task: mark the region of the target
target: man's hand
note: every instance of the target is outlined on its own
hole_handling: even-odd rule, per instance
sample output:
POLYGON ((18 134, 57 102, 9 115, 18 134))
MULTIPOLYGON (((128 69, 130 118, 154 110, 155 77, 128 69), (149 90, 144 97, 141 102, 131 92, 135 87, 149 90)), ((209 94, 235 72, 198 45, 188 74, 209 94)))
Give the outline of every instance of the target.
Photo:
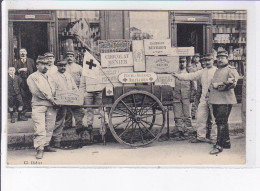
POLYGON ((176 78, 178 78, 177 74, 174 72, 170 74, 172 75, 172 76, 176 78))
POLYGON ((49 98, 49 101, 55 106, 57 106, 57 104, 55 100, 55 98, 51 97, 53 98, 49 98))

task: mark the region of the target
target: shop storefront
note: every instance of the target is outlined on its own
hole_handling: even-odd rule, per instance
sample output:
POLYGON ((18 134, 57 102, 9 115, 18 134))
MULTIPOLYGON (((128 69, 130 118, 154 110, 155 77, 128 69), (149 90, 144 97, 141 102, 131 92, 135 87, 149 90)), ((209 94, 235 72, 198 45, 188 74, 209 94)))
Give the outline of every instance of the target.
POLYGON ((19 49, 23 47, 27 49, 29 57, 36 59, 38 55, 42 54, 48 51, 54 52, 56 58, 61 59, 65 58, 66 51, 71 50, 75 52, 77 63, 82 64, 85 49, 100 58, 100 53, 106 49, 124 51, 132 48, 131 40, 159 39, 157 40, 170 39, 172 47, 194 47, 194 51, 201 54, 212 53, 216 54, 218 50, 224 49, 228 51, 230 63, 236 67, 241 77, 244 75, 246 62, 246 11, 9 11, 9 64, 13 63, 14 59, 18 58, 19 49), (125 40, 116 42, 109 45, 103 42, 107 40, 117 40, 125 40), (110 45, 116 47, 109 47, 110 45))

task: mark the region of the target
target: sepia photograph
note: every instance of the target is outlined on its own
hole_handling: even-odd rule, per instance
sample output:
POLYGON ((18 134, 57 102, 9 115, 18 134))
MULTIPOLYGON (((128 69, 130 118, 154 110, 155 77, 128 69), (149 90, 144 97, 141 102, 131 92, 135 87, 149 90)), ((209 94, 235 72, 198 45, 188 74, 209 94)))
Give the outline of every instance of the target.
POLYGON ((93 167, 97 165, 106 166, 119 166, 130 165, 141 166, 152 165, 161 166, 214 165, 246 165, 246 108, 247 44, 247 10, 153 10, 87 10, 82 9, 75 10, 61 9, 37 10, 23 9, 8 9, 8 69, 2 72, 8 73, 6 94, 8 106, 6 110, 7 116, 7 166, 18 165, 24 167, 58 166, 62 165, 67 167, 80 165, 93 167))

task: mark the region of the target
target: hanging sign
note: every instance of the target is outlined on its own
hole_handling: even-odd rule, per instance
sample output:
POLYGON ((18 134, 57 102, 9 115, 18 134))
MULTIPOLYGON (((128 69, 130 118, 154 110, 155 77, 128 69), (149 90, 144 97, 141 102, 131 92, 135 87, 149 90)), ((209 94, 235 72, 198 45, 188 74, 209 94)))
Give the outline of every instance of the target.
POLYGON ((149 72, 162 73, 166 73, 177 72, 179 67, 179 57, 175 56, 146 56, 146 71, 149 72))
POLYGON ((115 53, 101 53, 101 64, 103 68, 109 67, 110 68, 115 67, 132 66, 133 66, 133 61, 132 52, 117 52, 115 53))
POLYGON ((144 44, 143 40, 134 40, 132 41, 133 55, 134 71, 136 72, 140 72, 145 71, 145 61, 144 48, 144 44))
POLYGON ((130 52, 130 49, 132 41, 131 40, 123 39, 113 39, 109 40, 99 40, 98 43, 98 48, 100 53, 104 53, 117 52, 130 52))
POLYGON ((175 78, 170 74, 157 74, 157 80, 155 81, 155 85, 168 85, 172 87, 175 87, 175 78))
POLYGON ((194 54, 195 50, 194 52, 194 47, 173 47, 172 49, 171 47, 170 55, 173 56, 194 56, 195 52, 194 54))
POLYGON ((145 51, 145 55, 168 55, 171 50, 171 39, 157 40, 149 39, 145 39, 144 42, 145 51))
POLYGON ((122 83, 146 83, 155 82, 157 78, 157 75, 154 73, 123 73, 119 75, 119 81, 122 83))

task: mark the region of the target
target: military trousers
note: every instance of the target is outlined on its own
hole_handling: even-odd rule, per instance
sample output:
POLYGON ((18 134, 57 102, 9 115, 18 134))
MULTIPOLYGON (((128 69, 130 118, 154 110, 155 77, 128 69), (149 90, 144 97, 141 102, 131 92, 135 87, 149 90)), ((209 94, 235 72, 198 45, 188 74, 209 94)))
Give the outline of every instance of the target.
POLYGON ((57 108, 57 113, 55 125, 53 133, 53 137, 52 138, 53 142, 58 143, 56 142, 60 143, 61 142, 63 129, 65 125, 65 119, 67 111, 67 106, 63 106, 58 109, 57 108))
POLYGON ((175 101, 173 103, 173 108, 175 124, 176 128, 180 131, 182 131, 186 128, 192 127, 191 118, 191 106, 190 99, 183 99, 177 102, 178 101, 175 101))
MULTIPOLYGON (((212 124, 213 118, 212 108, 210 106, 208 102, 208 100, 202 99, 201 98, 199 105, 198 104, 197 117, 196 123, 197 133, 197 138, 202 140, 206 138, 207 129, 206 129, 208 124, 212 124)), ((212 139, 216 140, 217 136, 217 129, 215 125, 213 125, 211 131, 211 139, 212 139)))
POLYGON ((48 146, 52 137, 56 119, 56 109, 53 108, 53 106, 32 106, 32 120, 34 124, 34 145, 35 149, 39 150, 43 150, 44 146, 48 146))
POLYGON ((228 144, 230 145, 230 141, 228 125, 228 120, 230 113, 232 109, 232 104, 214 104, 212 105, 213 109, 213 114, 215 118, 215 121, 217 125, 217 142, 216 144, 221 147, 222 147, 228 144))

